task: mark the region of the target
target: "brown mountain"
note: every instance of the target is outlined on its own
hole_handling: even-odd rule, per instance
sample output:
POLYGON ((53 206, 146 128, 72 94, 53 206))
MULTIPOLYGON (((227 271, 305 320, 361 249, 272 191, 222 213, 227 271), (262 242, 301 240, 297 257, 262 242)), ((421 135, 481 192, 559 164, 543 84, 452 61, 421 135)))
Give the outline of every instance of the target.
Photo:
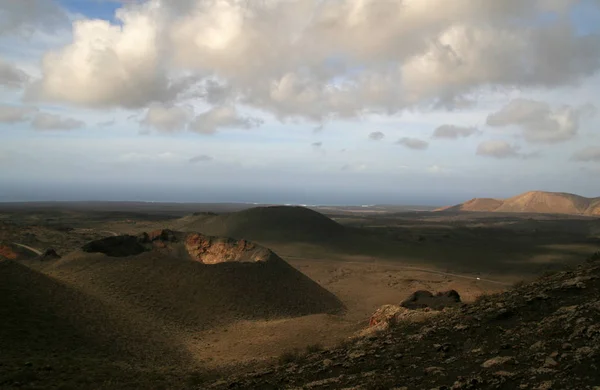
POLYGON ((570 214, 589 215, 600 215, 600 198, 588 198, 573 194, 567 193, 535 191, 530 191, 504 200, 485 198, 476 198, 457 205, 436 210, 439 211, 466 211, 489 212, 532 213, 570 214))
POLYGON ((475 198, 465 202, 458 205, 441 208, 434 211, 494 211, 503 204, 503 200, 496 199, 490 198, 475 198))

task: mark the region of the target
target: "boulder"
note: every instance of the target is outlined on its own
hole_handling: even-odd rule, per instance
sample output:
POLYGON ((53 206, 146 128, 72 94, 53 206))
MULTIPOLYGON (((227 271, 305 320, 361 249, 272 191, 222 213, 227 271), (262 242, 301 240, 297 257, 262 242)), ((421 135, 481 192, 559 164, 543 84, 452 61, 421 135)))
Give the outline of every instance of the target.
POLYGON ((40 257, 41 262, 42 261, 46 261, 60 259, 61 257, 56 251, 54 248, 47 248, 42 254, 40 257))
POLYGON ((429 308, 435 310, 441 310, 446 307, 455 305, 461 302, 460 296, 457 291, 451 290, 443 292, 439 292, 435 295, 428 291, 420 290, 415 292, 402 302, 400 306, 411 310, 418 309, 429 308))

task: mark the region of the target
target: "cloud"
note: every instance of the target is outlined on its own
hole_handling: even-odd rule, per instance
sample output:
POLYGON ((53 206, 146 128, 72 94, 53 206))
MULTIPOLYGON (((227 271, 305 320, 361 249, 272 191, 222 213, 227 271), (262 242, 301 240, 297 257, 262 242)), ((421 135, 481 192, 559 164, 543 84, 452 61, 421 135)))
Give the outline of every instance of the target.
MULTIPOLYGON (((491 87, 552 87, 574 84, 600 70, 600 40, 596 34, 582 34, 575 23, 566 23, 576 2, 568 0, 542 1, 479 1, 475 6, 471 0, 410 0, 274 1, 198 0, 170 1, 153 0, 125 6, 117 11, 115 24, 99 20, 78 20, 73 25, 73 44, 45 54, 41 78, 30 91, 30 96, 96 107, 113 106, 142 107, 152 102, 170 102, 183 91, 203 83, 202 96, 211 105, 245 104, 273 114, 278 118, 298 117, 318 121, 332 117, 355 117, 367 112, 393 114, 408 107, 424 105, 461 106, 469 93, 491 87), (545 18, 551 12, 556 18, 545 18)), ((13 2, 22 7, 24 2, 13 2)))
POLYGON ((428 142, 416 138, 404 137, 403 137, 396 142, 396 144, 402 145, 410 149, 418 150, 422 150, 427 149, 429 145, 428 142))
POLYGON ((499 140, 491 140, 482 142, 478 146, 476 152, 477 155, 482 156, 491 157, 499 159, 521 157, 521 154, 519 152, 520 148, 518 146, 509 144, 508 142, 499 140))
POLYGON ((23 71, 19 69, 13 65, 4 61, 0 57, 0 86, 11 88, 21 88, 27 83, 29 79, 29 75, 23 71))
POLYGON ((145 116, 140 122, 142 125, 162 131, 167 132, 172 132, 184 129, 186 125, 193 115, 193 110, 191 107, 181 106, 174 106, 158 104, 152 104, 148 109, 145 116))
POLYGON ((237 128, 248 129, 262 125, 263 121, 259 119, 255 118, 241 116, 234 107, 228 106, 223 106, 219 107, 215 107, 198 115, 189 125, 190 130, 198 133, 207 134, 213 134, 220 128, 237 128))
POLYGON ((71 130, 83 127, 86 124, 83 122, 75 119, 69 118, 62 118, 61 116, 47 113, 40 113, 35 116, 32 122, 33 127, 38 130, 71 130))
POLYGON ((189 160, 190 163, 209 162, 213 160, 213 157, 203 154, 202 155, 198 155, 191 158, 189 160))
POLYGON ((495 127, 517 126, 521 130, 526 141, 533 143, 556 143, 566 141, 576 136, 579 128, 580 116, 589 110, 588 106, 581 109, 575 108, 567 105, 554 109, 547 103, 528 99, 514 99, 497 112, 488 115, 486 122, 488 126, 495 127))
POLYGON ((322 146, 322 142, 313 142, 311 145, 316 148, 320 148, 322 146))
POLYGON ((436 128, 433 133, 432 138, 436 138, 455 139, 468 137, 478 132, 476 127, 455 126, 455 125, 444 124, 436 128))
POLYGON ((169 81, 165 66, 167 56, 160 48, 160 18, 157 14, 160 10, 155 0, 151 2, 119 9, 115 16, 122 26, 112 24, 105 20, 78 20, 73 23, 73 43, 59 50, 48 52, 42 60, 42 78, 33 84, 28 91, 28 98, 72 103, 94 107, 105 107, 122 106, 128 108, 137 108, 156 101, 170 101, 180 89, 169 81))
POLYGON ((600 162, 600 146, 592 146, 580 150, 573 154, 571 160, 575 161, 590 162, 600 162))
POLYGON ((20 106, 18 107, 6 105, 0 105, 0 123, 15 123, 27 121, 31 119, 32 114, 38 111, 38 109, 34 107, 30 107, 20 106))
POLYGON ((385 134, 379 131, 375 131, 377 132, 371 132, 368 137, 369 137, 370 140, 378 141, 383 139, 385 136, 385 134))
POLYGON ((35 30, 42 30, 48 32, 53 32, 58 28, 68 24, 68 17, 61 7, 58 6, 56 2, 49 0, 29 0, 25 1, 13 0, 3 1, 0 11, 0 36, 7 34, 15 34, 27 36, 31 35, 35 30))

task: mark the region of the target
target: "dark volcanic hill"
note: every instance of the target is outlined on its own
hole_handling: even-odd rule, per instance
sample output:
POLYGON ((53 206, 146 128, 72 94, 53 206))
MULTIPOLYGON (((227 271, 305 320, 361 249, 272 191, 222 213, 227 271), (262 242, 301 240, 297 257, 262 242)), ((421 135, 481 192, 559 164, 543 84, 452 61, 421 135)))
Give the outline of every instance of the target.
POLYGON ((476 198, 457 205, 443 208, 435 210, 448 212, 455 211, 498 212, 523 213, 577 214, 584 215, 600 215, 600 198, 586 198, 574 194, 553 192, 531 191, 504 200, 484 198, 476 198))
MULTIPOLYGON (((58 280, 12 260, 0 260, 0 373, 5 374, 14 359, 21 360, 21 364, 33 358, 47 360, 57 366, 64 362, 58 361, 67 355, 71 359, 93 359, 99 361, 105 359, 114 359, 117 355, 122 359, 161 359, 168 365, 170 361, 180 361, 184 354, 172 340, 167 343, 159 328, 147 323, 122 307, 116 306, 89 295, 63 283, 58 280)), ((0 374, 0 389, 3 383, 0 374)))
POLYGON ((470 305, 465 304, 449 308, 423 322, 400 322, 387 330, 357 339, 335 349, 289 358, 282 364, 218 382, 205 387, 216 389, 276 389, 283 388, 306 389, 538 389, 597 389, 600 382, 600 372, 597 368, 600 363, 600 253, 575 269, 547 276, 504 293, 485 297, 470 305))
POLYGON ((238 320, 263 319, 300 316, 321 313, 336 313, 344 310, 343 305, 334 295, 294 268, 271 251, 250 241, 208 236, 197 233, 186 233, 167 230, 160 230, 149 234, 110 237, 86 244, 81 251, 72 253, 44 268, 44 272, 66 283, 89 293, 125 307, 136 307, 144 316, 177 326, 184 326, 199 329, 212 327, 238 320))
POLYGON ((326 216, 308 208, 293 206, 271 206, 267 207, 257 207, 237 212, 222 214, 200 213, 182 218, 176 222, 173 229, 185 231, 197 231, 209 235, 242 238, 259 241, 284 241, 288 242, 299 241, 306 241, 319 242, 342 237, 345 231, 344 227, 326 216))

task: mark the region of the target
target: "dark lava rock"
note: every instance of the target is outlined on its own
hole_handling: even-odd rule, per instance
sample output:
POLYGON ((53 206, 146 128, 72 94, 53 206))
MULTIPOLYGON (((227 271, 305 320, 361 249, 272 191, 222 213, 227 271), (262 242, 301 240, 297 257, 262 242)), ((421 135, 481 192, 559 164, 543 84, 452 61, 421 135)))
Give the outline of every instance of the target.
POLYGON ((147 242, 154 242, 158 241, 163 242, 177 242, 181 241, 184 234, 167 229, 160 229, 151 232, 146 235, 147 239, 146 243, 147 242))
POLYGON ((93 253, 102 253, 112 257, 122 257, 131 256, 143 253, 147 249, 139 242, 138 237, 129 235, 118 236, 108 237, 90 242, 81 247, 84 252, 93 253))
POLYGON ((419 290, 410 295, 407 299, 402 302, 400 306, 410 309, 419 309, 428 308, 436 310, 441 310, 445 307, 456 305, 456 304, 461 302, 460 296, 457 291, 451 290, 443 292, 439 292, 435 295, 428 291, 423 290, 419 290))

